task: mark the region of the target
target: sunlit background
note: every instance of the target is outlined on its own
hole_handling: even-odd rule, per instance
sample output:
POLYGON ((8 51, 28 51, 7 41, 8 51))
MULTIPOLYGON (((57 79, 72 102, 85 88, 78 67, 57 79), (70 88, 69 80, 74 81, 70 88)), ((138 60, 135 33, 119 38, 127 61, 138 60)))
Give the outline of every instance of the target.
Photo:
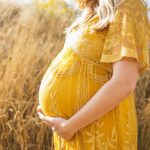
MULTIPOLYGON (((15 2, 22 5, 25 4, 30 4, 34 1, 32 0, 4 0, 6 1, 15 2)), ((77 9, 78 8, 74 0, 65 0, 63 0, 67 2, 65 3, 69 4, 67 5, 75 9, 77 9)), ((147 0, 147 3, 150 8, 150 0, 147 0)), ((39 0, 42 2, 46 2, 49 0, 39 0)), ((150 12, 148 12, 149 20, 150 18, 150 12)))
MULTIPOLYGON (((17 2, 15 3, 22 4, 29 4, 33 2, 33 0, 4 0, 6 1, 17 2)), ((63 0, 67 2, 67 4, 71 6, 75 6, 76 8, 76 3, 72 0, 63 0)), ((47 2, 49 0, 39 0, 42 2, 47 2)))

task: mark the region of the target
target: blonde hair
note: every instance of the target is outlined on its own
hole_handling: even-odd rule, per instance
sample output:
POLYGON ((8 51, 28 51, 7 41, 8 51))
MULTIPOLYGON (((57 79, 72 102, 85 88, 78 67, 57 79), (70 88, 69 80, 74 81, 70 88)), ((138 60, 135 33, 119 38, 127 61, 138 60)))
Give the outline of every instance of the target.
MULTIPOLYGON (((77 18, 70 26, 65 29, 66 36, 75 28, 81 25, 82 25, 86 24, 89 20, 97 16, 100 18, 98 22, 97 23, 93 25, 92 29, 96 30, 100 30, 105 28, 106 27, 113 21, 115 12, 118 6, 122 4, 125 0, 85 0, 83 5, 81 4, 83 11, 80 17, 77 18), (88 6, 88 7, 85 6, 89 5, 88 6)), ((147 4, 146 0, 141 0, 146 7, 147 5, 147 4)), ((82 1, 84 0, 79 0, 82 1)))

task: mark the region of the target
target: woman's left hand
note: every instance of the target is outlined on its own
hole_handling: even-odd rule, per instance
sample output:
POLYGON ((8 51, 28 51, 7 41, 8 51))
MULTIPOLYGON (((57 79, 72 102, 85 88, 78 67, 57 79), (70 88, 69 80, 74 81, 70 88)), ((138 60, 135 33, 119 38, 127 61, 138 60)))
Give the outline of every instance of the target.
POLYGON ((38 114, 40 119, 55 132, 62 138, 66 140, 68 140, 72 139, 73 135, 74 137, 75 132, 73 130, 69 129, 69 127, 67 125, 67 120, 63 118, 59 117, 53 117, 45 116, 42 112, 40 106, 38 106, 37 109, 38 114))

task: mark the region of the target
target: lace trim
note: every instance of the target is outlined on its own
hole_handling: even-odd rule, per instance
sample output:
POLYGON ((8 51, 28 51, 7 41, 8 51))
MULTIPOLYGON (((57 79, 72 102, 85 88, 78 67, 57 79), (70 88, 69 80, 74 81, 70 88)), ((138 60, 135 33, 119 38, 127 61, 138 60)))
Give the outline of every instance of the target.
POLYGON ((82 53, 81 51, 76 48, 74 48, 70 47, 70 49, 72 49, 74 53, 75 51, 75 54, 81 57, 83 57, 81 58, 86 60, 86 61, 95 65, 97 64, 98 65, 102 64, 101 63, 99 60, 95 59, 92 58, 87 55, 82 53))
POLYGON ((54 67, 58 67, 52 74, 56 77, 67 77, 73 75, 79 71, 81 66, 82 65, 86 64, 87 70, 87 74, 89 74, 89 77, 95 81, 98 82, 104 82, 108 81, 111 77, 112 76, 112 72, 110 68, 110 64, 103 63, 98 61, 98 60, 90 58, 90 57, 82 53, 78 50, 77 49, 75 50, 71 48, 67 50, 70 50, 72 53, 73 57, 78 58, 72 61, 76 61, 74 62, 70 65, 62 66, 63 67, 59 69, 58 65, 60 64, 58 64, 54 67))
POLYGON ((77 61, 77 62, 73 64, 70 68, 64 71, 60 70, 57 70, 52 74, 56 77, 65 77, 70 76, 77 72, 78 71, 79 71, 80 66, 81 62, 79 61, 77 61))
POLYGON ((88 70, 87 68, 88 72, 89 76, 90 74, 90 78, 97 82, 105 82, 109 80, 112 76, 112 73, 108 72, 103 68, 102 69, 99 65, 99 67, 95 66, 92 64, 88 64, 88 70), (100 73, 98 72, 100 69, 100 73))
POLYGON ((112 76, 112 74, 108 73, 104 74, 106 75, 102 75, 95 73, 91 72, 93 73, 89 72, 90 78, 96 81, 97 82, 105 82, 109 80, 110 80, 110 79, 112 76))

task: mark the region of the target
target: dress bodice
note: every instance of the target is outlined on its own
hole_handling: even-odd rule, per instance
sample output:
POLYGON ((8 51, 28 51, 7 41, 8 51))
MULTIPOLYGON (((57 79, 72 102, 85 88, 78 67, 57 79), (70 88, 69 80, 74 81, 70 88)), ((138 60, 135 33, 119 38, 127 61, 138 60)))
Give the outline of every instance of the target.
POLYGON ((112 23, 108 26, 100 31, 91 33, 90 30, 92 24, 97 22, 99 18, 97 16, 93 19, 86 25, 82 28, 78 28, 72 31, 67 37, 64 46, 65 49, 70 48, 79 55, 83 57, 91 60, 97 63, 112 63, 121 60, 122 57, 126 56, 135 58, 138 61, 140 69, 140 75, 146 70, 150 70, 149 59, 149 53, 150 31, 150 23, 147 14, 147 9, 140 0, 124 0, 118 7, 115 13, 114 19, 112 23))
POLYGON ((66 39, 64 47, 67 48, 71 48, 77 53, 81 56, 86 57, 94 61, 95 61, 99 62, 102 53, 103 47, 108 30, 108 28, 106 28, 100 32, 90 32, 90 25, 98 18, 95 18, 91 23, 82 28, 79 28, 74 30, 70 33, 66 39))

